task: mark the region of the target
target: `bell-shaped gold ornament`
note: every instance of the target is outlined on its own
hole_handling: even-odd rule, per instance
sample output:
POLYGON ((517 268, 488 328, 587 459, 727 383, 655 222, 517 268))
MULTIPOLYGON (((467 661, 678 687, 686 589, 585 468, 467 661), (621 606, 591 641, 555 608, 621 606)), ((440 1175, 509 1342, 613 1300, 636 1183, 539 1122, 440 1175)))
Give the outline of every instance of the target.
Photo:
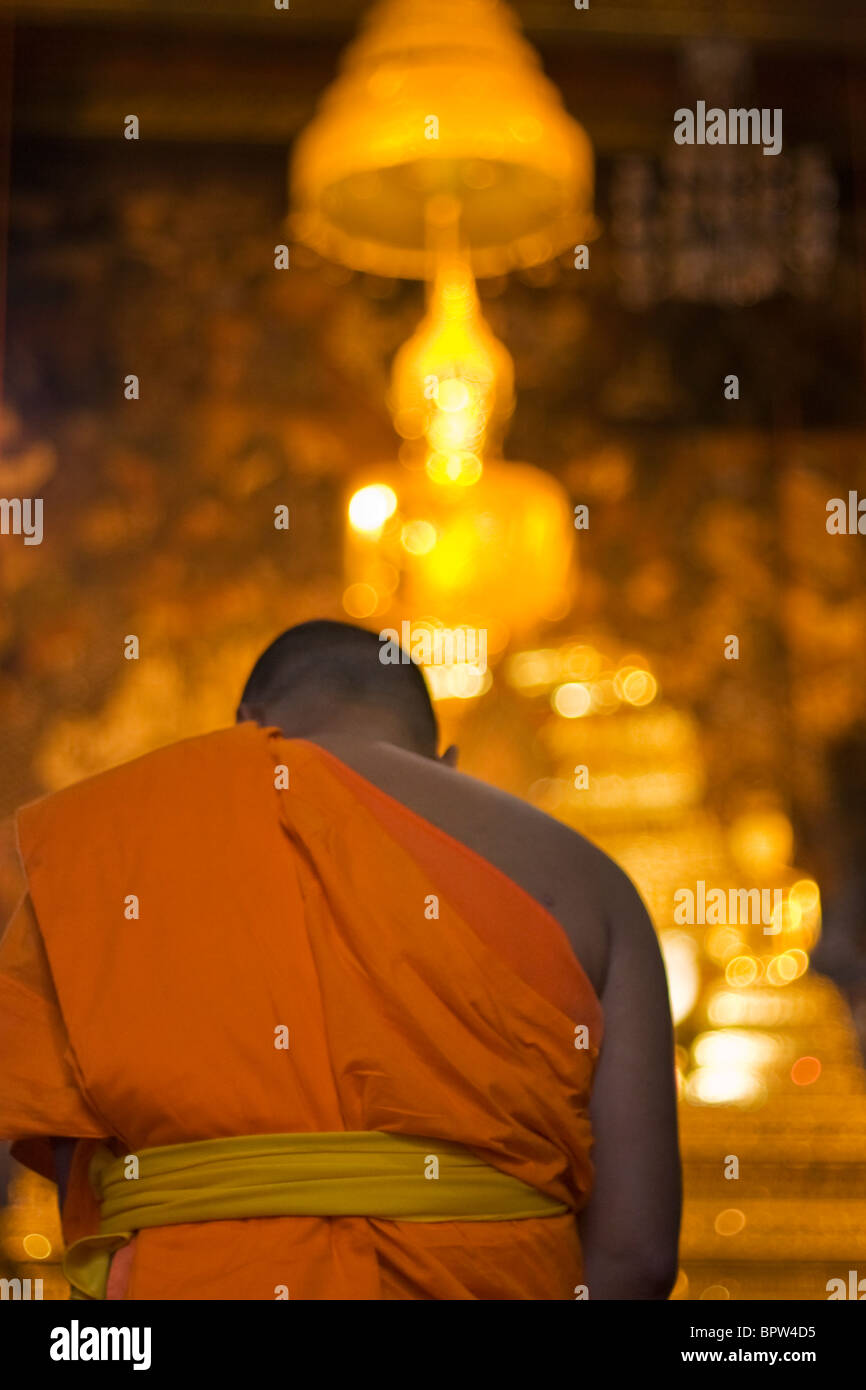
POLYGON ((362 271, 405 278, 431 279, 442 250, 431 230, 430 208, 445 205, 457 207, 456 237, 476 277, 495 276, 546 261, 592 235, 593 160, 591 144, 583 128, 569 116, 509 9, 498 0, 384 0, 373 9, 361 35, 346 52, 341 75, 324 95, 318 113, 296 142, 291 172, 292 234, 327 258, 362 271))

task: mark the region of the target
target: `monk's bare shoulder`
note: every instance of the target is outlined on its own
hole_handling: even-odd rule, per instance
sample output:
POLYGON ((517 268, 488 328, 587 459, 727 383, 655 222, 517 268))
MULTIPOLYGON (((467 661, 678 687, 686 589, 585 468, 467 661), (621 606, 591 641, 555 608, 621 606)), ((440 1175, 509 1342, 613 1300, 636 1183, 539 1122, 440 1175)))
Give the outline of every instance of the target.
POLYGON ((341 735, 313 740, 394 799, 487 859, 538 901, 560 922, 593 984, 598 988, 605 977, 609 932, 625 893, 634 891, 627 877, 611 858, 581 834, 519 798, 464 773, 391 744, 354 741, 341 735))

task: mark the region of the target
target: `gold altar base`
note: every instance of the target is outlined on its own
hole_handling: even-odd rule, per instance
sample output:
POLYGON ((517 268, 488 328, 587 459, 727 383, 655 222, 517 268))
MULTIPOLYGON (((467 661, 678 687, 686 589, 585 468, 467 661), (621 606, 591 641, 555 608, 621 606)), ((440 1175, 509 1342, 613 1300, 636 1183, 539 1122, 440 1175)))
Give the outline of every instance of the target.
MULTIPOLYGON (((682 1274, 674 1297, 692 1300, 826 1300, 841 1289, 829 1281, 843 1280, 845 1298, 850 1297, 850 1270, 866 1281, 866 1079, 858 1066, 828 1058, 819 1044, 818 1055, 824 1055, 827 1088, 822 1092, 805 1089, 773 1097, 759 1109, 750 1111, 729 1107, 681 1107, 681 1135, 685 1180, 685 1203, 681 1250, 682 1274), (739 1178, 724 1177, 727 1155, 735 1155, 739 1162, 739 1178)), ((866 1299, 866 1282, 859 1297, 866 1299)), ((840 996, 838 1010, 846 1012, 840 996)))

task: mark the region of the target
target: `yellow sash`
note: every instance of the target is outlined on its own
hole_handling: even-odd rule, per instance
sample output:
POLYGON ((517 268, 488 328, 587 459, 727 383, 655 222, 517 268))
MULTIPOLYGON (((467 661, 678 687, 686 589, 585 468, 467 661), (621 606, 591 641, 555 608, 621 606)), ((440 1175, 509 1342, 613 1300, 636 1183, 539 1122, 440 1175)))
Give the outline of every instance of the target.
POLYGON ((142 1229, 175 1224, 262 1217, 305 1216, 356 1216, 405 1221, 497 1221, 566 1214, 570 1207, 478 1158, 463 1146, 427 1138, 374 1131, 267 1135, 220 1139, 152 1148, 116 1159, 106 1147, 96 1151, 90 1166, 90 1180, 102 1203, 99 1234, 73 1242, 62 1264, 74 1298, 104 1299, 112 1255, 142 1229))

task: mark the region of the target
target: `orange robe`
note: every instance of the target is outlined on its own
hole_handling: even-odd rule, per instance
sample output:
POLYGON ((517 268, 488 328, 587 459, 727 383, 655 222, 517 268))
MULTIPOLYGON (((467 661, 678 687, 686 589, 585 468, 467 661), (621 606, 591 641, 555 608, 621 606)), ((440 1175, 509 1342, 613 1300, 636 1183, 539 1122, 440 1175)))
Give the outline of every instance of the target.
MULTIPOLYGON (((269 1133, 377 1130, 460 1142, 494 1165, 579 1210, 591 1189, 589 1098, 602 1025, 600 1004, 556 920, 496 867, 390 797, 318 746, 249 723, 171 746, 39 801, 18 812, 19 843, 35 917, 24 900, 0 946, 0 1136, 16 1139, 15 1156, 46 1172, 48 1135, 80 1138, 63 1215, 67 1241, 95 1231, 99 1215, 85 1175, 94 1140, 109 1138, 116 1154, 203 1139, 269 1133), (590 1047, 576 1045, 579 1025, 588 1027, 590 1047), (281 1029, 288 1029, 289 1049, 274 1046, 281 1029), (280 768, 288 769, 289 788, 279 791, 280 768)), ((144 1229, 116 1261, 108 1296, 148 1299, 273 1299, 284 1286, 292 1299, 571 1299, 582 1275, 577 1223, 570 1214, 510 1221, 420 1223, 355 1217, 228 1220, 144 1229)))

